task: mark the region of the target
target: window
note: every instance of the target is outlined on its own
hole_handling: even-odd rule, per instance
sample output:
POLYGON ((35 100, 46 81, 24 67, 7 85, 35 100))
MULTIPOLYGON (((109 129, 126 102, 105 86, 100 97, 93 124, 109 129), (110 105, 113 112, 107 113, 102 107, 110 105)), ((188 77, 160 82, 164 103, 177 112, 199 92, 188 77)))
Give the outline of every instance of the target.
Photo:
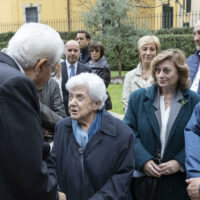
POLYGON ((29 3, 27 4, 22 4, 23 18, 25 23, 26 22, 40 22, 40 7, 41 7, 40 3, 29 3))
POLYGON ((173 7, 171 7, 167 5, 163 5, 163 20, 162 27, 165 28, 172 28, 173 26, 173 7))
POLYGON ((27 7, 26 9, 25 7, 26 21, 27 22, 38 22, 38 12, 37 7, 27 7))
POLYGON ((186 11, 187 13, 191 12, 191 0, 186 0, 186 11))

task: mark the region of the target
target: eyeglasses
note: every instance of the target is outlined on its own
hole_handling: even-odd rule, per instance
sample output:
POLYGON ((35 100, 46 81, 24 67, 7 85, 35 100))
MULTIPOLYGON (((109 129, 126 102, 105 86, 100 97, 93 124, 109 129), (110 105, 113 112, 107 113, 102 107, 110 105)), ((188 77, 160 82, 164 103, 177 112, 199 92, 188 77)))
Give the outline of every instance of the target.
POLYGON ((99 53, 101 51, 98 49, 92 49, 89 51, 93 53, 94 52, 99 53))
POLYGON ((161 70, 161 68, 160 67, 156 67, 155 70, 156 74, 160 74, 161 71, 165 74, 169 74, 171 71, 171 69, 167 67, 165 67, 161 70))

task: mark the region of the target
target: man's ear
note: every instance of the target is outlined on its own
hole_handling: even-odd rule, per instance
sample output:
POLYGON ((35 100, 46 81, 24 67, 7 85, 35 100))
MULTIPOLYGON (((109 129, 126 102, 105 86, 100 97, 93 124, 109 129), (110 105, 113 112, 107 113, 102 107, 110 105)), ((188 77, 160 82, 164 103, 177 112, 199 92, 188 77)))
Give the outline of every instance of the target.
POLYGON ((44 59, 41 59, 36 63, 35 68, 37 74, 41 73, 44 69, 45 66, 46 68, 47 63, 47 59, 43 58, 44 59))

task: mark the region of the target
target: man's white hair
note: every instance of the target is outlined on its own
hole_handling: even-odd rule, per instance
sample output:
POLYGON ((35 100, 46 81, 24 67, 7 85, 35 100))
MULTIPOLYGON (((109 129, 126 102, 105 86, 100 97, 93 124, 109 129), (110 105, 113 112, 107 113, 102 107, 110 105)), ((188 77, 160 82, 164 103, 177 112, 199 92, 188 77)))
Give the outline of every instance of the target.
POLYGON ((58 32, 56 31, 52 28, 50 26, 38 23, 27 23, 22 26, 15 34, 8 43, 7 54, 14 58, 24 69, 31 67, 32 67, 41 59, 47 59, 47 63, 49 67, 55 66, 55 64, 59 61, 62 56, 64 52, 64 43, 61 38, 58 32))
POLYGON ((83 86, 87 88, 88 92, 90 97, 93 102, 100 102, 100 105, 98 110, 101 110, 104 106, 105 102, 107 98, 106 89, 105 85, 103 81, 98 75, 90 73, 82 73, 80 74, 75 76, 69 79, 69 80, 66 85, 67 90, 70 92, 74 87, 79 86, 83 86))

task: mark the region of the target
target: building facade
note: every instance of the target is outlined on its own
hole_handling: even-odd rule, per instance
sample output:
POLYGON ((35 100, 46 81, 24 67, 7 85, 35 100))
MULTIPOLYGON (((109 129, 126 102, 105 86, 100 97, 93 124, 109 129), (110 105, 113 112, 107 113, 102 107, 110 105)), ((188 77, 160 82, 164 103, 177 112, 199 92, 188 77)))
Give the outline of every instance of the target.
MULTIPOLYGON (((3 17, 0 20, 0 32, 16 31, 22 23, 29 22, 39 22, 48 24, 54 28, 59 31, 74 31, 84 28, 81 15, 83 11, 87 11, 90 7, 90 3, 94 3, 95 0, 38 0, 5 0, 7 1, 0 0, 0 11, 3 17)), ((136 4, 136 10, 129 14, 131 19, 135 22, 136 26, 149 29, 156 30, 167 28, 189 26, 193 26, 200 17, 200 0, 142 0, 136 4)))

